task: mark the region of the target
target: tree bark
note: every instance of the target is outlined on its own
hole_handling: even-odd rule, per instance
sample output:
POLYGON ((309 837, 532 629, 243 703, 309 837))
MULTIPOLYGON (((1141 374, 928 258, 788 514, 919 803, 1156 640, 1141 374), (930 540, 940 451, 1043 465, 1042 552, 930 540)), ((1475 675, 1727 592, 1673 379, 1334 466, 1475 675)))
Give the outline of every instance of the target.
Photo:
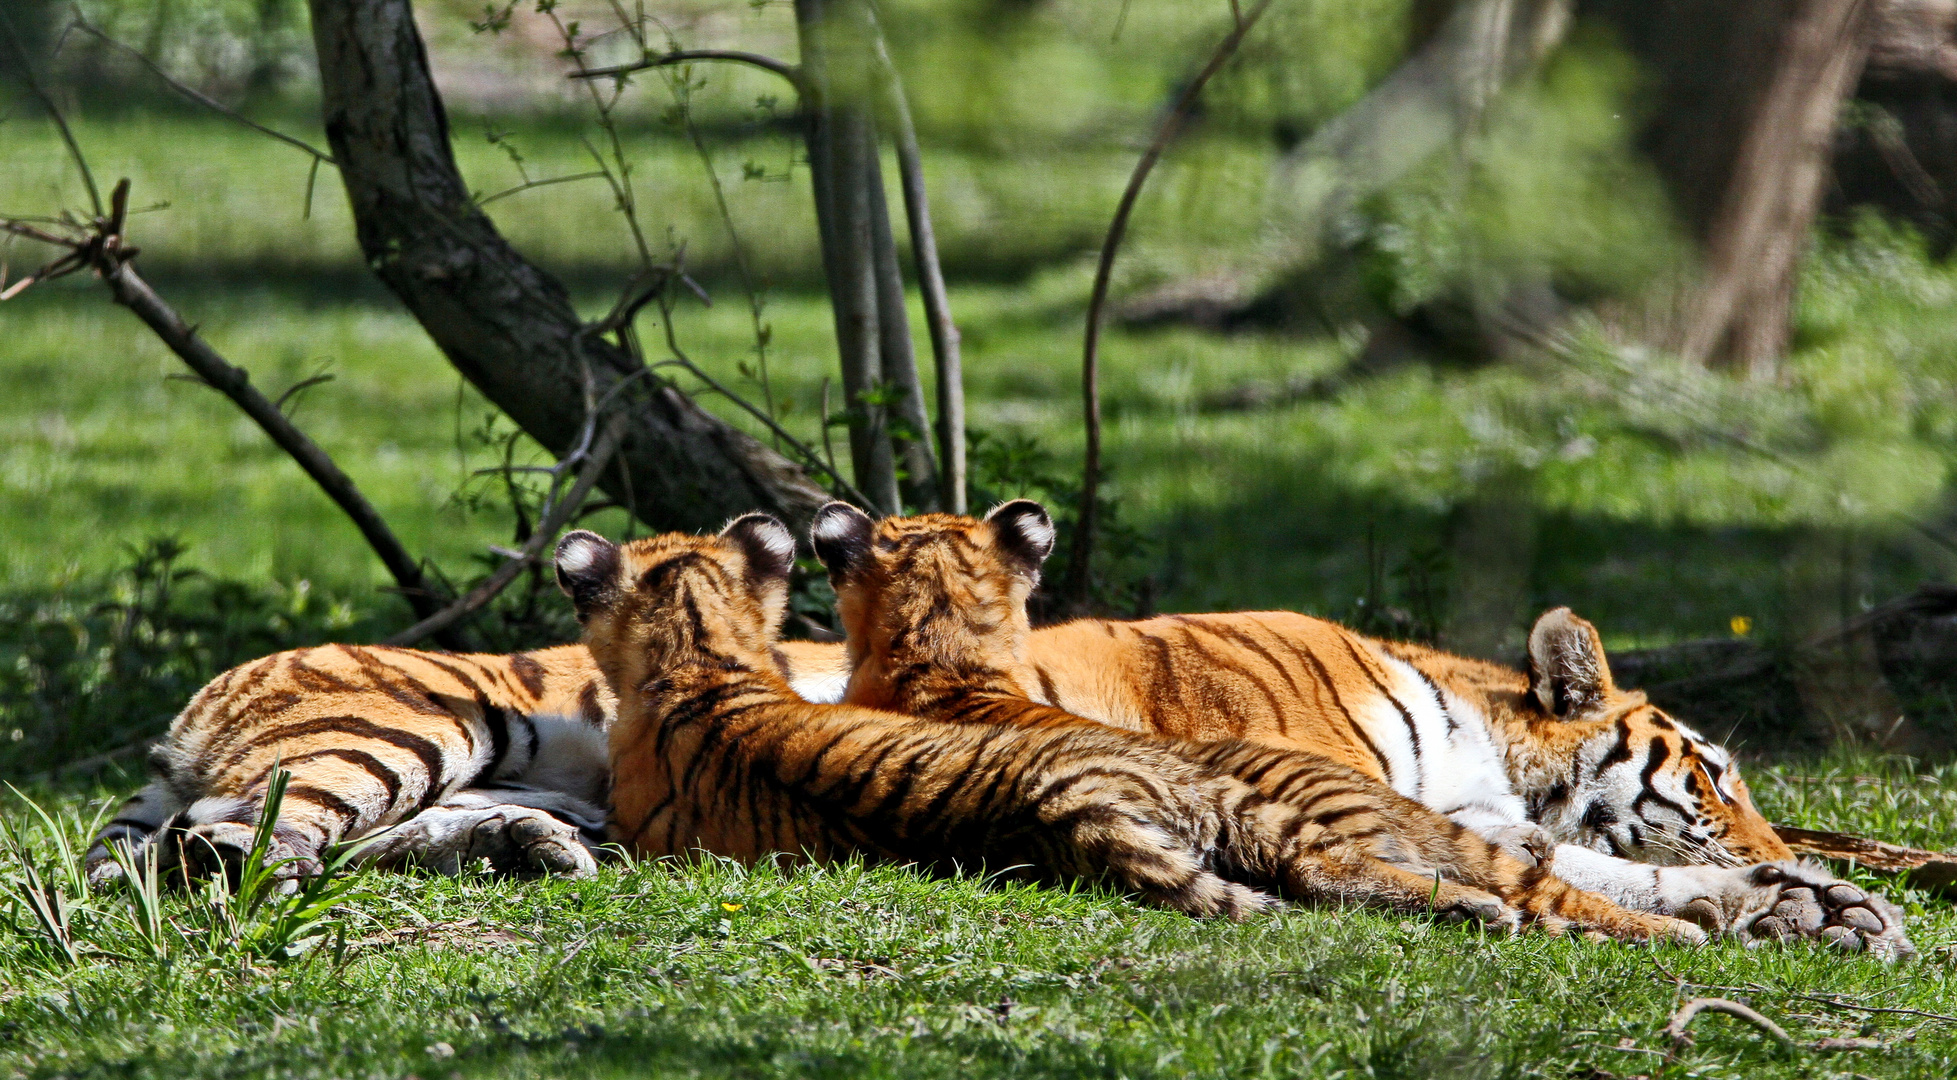
POLYGON ((562 284, 515 252, 475 204, 453 158, 444 109, 432 81, 409 0, 309 0, 321 78, 324 127, 346 186, 362 250, 376 274, 401 299, 460 373, 539 443, 560 456, 568 450, 585 422, 587 381, 600 395, 626 377, 640 384, 618 397, 628 416, 628 431, 615 468, 599 483, 602 490, 656 529, 706 530, 739 513, 761 509, 800 526, 829 497, 799 466, 701 408, 673 386, 650 375, 623 350, 585 330, 562 284))
POLYGON ((1706 273, 1686 316, 1679 351, 1690 361, 1734 368, 1756 378, 1772 376, 1786 344, 1799 259, 1819 205, 1840 106, 1854 86, 1869 49, 1874 5, 1870 0, 1783 0, 1748 5, 1741 36, 1745 45, 1726 56, 1726 75, 1733 93, 1713 103, 1716 124, 1734 135, 1737 152, 1705 231, 1706 273))

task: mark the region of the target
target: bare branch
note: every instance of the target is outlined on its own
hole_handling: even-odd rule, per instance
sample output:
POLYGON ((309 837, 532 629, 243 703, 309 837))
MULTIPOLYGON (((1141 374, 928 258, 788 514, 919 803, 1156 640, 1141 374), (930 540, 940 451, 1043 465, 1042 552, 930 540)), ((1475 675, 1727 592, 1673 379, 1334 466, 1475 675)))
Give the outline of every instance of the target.
POLYGON ((250 128, 311 155, 317 163, 338 165, 331 155, 304 142, 251 120, 229 107, 174 79, 157 64, 140 51, 114 38, 90 23, 78 11, 73 17, 73 27, 134 58, 174 91, 195 103, 212 110, 250 128))
POLYGON ((0 30, 4 30, 10 45, 19 58, 23 77, 26 81, 30 92, 42 105, 57 128, 72 160, 78 168, 90 197, 93 213, 99 218, 104 212, 102 201, 91 171, 79 146, 61 111, 40 82, 20 34, 4 11, 0 11, 0 30))
POLYGON ((292 424, 276 405, 251 385, 247 371, 229 364, 171 309, 127 263, 119 263, 103 276, 116 300, 132 311, 207 384, 230 398, 342 508, 390 572, 404 597, 423 616, 436 609, 436 595, 421 568, 352 481, 312 440, 292 424))
POLYGON ((476 201, 478 206, 484 206, 503 198, 536 188, 594 178, 603 178, 607 176, 606 172, 595 170, 566 176, 527 181, 476 201))
POLYGON ((1218 45, 1205 66, 1183 90, 1160 125, 1155 137, 1137 164, 1119 202, 1102 247, 1087 311, 1082 370, 1082 387, 1086 441, 1079 511, 1066 576, 1059 589, 1063 603, 1077 610, 1085 608, 1091 587, 1090 565, 1097 522, 1097 504, 1101 467, 1101 415, 1099 393, 1098 349, 1102 319, 1115 258, 1135 204, 1150 172, 1185 122, 1207 82, 1225 65, 1272 1, 1262 0, 1235 20, 1232 30, 1218 45))
MULTIPOLYGON (((770 416, 726 387, 692 362, 679 345, 673 328, 670 303, 662 299, 662 316, 661 323, 672 359, 666 362, 685 370, 724 398, 740 407, 768 427, 775 436, 787 444, 806 461, 829 475, 837 490, 849 500, 866 509, 874 507, 864 494, 842 477, 833 464, 833 454, 826 460, 788 432, 770 416)), ((825 418, 824 438, 826 444, 826 400, 827 384, 824 380, 825 418)))
POLYGON ((700 61, 721 61, 745 64, 774 74, 788 81, 800 93, 802 89, 800 70, 795 66, 764 55, 734 50, 676 50, 664 54, 646 57, 633 63, 604 68, 582 70, 571 73, 566 77, 574 80, 621 76, 642 70, 700 61))
POLYGON ((538 563, 542 551, 573 518, 616 451, 626 427, 626 416, 621 413, 612 418, 594 444, 581 447, 565 457, 564 466, 584 459, 576 480, 568 493, 552 505, 524 545, 484 581, 455 602, 383 641, 383 645, 407 646, 445 630, 484 607, 529 567, 538 563))
POLYGON ((287 402, 305 390, 317 385, 332 381, 337 377, 332 374, 322 372, 294 384, 281 394, 279 398, 274 402, 274 407, 283 413, 287 402))

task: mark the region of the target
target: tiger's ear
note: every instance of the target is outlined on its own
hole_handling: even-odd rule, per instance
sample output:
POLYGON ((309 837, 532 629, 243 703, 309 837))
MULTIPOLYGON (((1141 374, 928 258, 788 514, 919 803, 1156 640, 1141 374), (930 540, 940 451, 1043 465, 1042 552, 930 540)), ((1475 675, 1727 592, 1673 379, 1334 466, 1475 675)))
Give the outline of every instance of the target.
POLYGON ((795 540, 789 529, 777 519, 764 513, 750 513, 733 520, 722 530, 721 537, 731 542, 743 552, 747 565, 747 575, 751 585, 759 586, 771 581, 787 579, 793 567, 795 552, 795 540))
POLYGON ((845 502, 835 501, 827 504, 818 511, 811 527, 811 541, 816 554, 828 570, 831 583, 837 583, 867 562, 870 554, 876 523, 861 510, 845 502))
POLYGON ((1037 501, 1019 499, 1004 503, 992 510, 985 519, 992 529, 997 546, 1025 573, 1035 574, 1055 547, 1056 531, 1050 515, 1037 501))
POLYGON ((619 564, 618 547, 598 534, 585 530, 573 530, 560 539, 555 550, 555 565, 557 582, 562 590, 571 597, 578 618, 583 621, 608 597, 614 587, 619 564))
POLYGON ((1549 713, 1567 720, 1616 691, 1598 634, 1593 624, 1573 614, 1568 607, 1560 607, 1544 613, 1534 625, 1529 638, 1529 660, 1532 691, 1549 713))

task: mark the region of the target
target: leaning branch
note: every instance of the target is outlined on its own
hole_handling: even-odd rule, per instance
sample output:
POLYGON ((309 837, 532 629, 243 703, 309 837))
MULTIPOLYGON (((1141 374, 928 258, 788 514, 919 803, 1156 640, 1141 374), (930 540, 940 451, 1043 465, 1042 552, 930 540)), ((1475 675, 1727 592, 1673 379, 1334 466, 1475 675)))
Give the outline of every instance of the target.
POLYGON ((122 230, 127 214, 130 181, 123 179, 112 191, 110 213, 85 226, 71 226, 66 237, 16 221, 0 218, 0 230, 66 249, 66 254, 7 291, 9 297, 31 282, 45 281, 86 269, 103 279, 115 300, 131 310, 209 386, 228 396, 342 508, 395 579, 400 592, 421 617, 435 612, 438 602, 417 561, 408 552, 346 474, 270 400, 250 384, 249 373, 225 360, 142 279, 131 263, 138 250, 125 245, 122 230))
POLYGON ((629 64, 583 70, 571 73, 567 77, 574 80, 621 76, 647 69, 701 61, 721 61, 745 64, 775 74, 801 90, 801 73, 796 66, 764 55, 734 50, 677 50, 663 54, 650 56, 629 64))
POLYGON ((1185 123, 1205 85, 1233 55, 1272 0, 1260 0, 1247 12, 1237 15, 1231 32, 1221 41, 1200 73, 1185 87, 1162 122, 1155 137, 1133 170, 1102 245, 1087 313, 1082 368, 1082 388, 1086 442, 1079 510, 1066 576, 1059 590, 1063 603, 1078 611, 1085 608, 1091 587, 1090 562, 1097 523, 1097 504, 1101 467, 1101 417, 1098 380, 1098 344, 1114 261, 1139 194, 1154 166, 1185 123))
POLYGON ((935 359, 938 414, 940 504, 946 512, 966 514, 965 404, 962 378, 961 335, 952 317, 933 227, 916 132, 902 84, 871 7, 872 40, 891 125, 919 287, 935 359))
POLYGON ((126 262, 104 277, 116 300, 131 310, 206 383, 232 400, 341 507, 392 575, 399 589, 419 616, 434 612, 438 597, 423 575, 419 561, 412 557, 352 481, 321 448, 289 421, 276 405, 251 385, 247 371, 228 363, 170 308, 126 262))

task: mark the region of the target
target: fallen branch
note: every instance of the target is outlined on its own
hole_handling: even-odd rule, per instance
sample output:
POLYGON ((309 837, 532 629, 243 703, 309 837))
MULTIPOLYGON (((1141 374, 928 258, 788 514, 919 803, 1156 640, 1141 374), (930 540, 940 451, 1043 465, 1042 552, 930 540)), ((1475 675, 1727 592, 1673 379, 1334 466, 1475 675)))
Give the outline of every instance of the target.
POLYGON ((1694 1042, 1688 1030, 1697 1017, 1706 1012, 1719 1012, 1747 1022, 1788 1048, 1796 1048, 1800 1045, 1779 1025, 1748 1006, 1726 998, 1696 998, 1687 1002, 1672 1017, 1662 1033, 1671 1040, 1675 1050, 1691 1046, 1694 1042))
POLYGON ((1114 261, 1139 194, 1155 164, 1181 129, 1206 84, 1232 56, 1272 0, 1261 0, 1246 13, 1236 13, 1233 28, 1217 46, 1205 67, 1185 87, 1161 123, 1151 144, 1137 163, 1118 204, 1101 249, 1087 311, 1082 370, 1082 390, 1086 441, 1079 509, 1070 556, 1059 593, 1062 603, 1078 612, 1085 609, 1091 587, 1090 563, 1097 523, 1096 508, 1101 469, 1101 417, 1098 374, 1098 348, 1103 315, 1114 261))

